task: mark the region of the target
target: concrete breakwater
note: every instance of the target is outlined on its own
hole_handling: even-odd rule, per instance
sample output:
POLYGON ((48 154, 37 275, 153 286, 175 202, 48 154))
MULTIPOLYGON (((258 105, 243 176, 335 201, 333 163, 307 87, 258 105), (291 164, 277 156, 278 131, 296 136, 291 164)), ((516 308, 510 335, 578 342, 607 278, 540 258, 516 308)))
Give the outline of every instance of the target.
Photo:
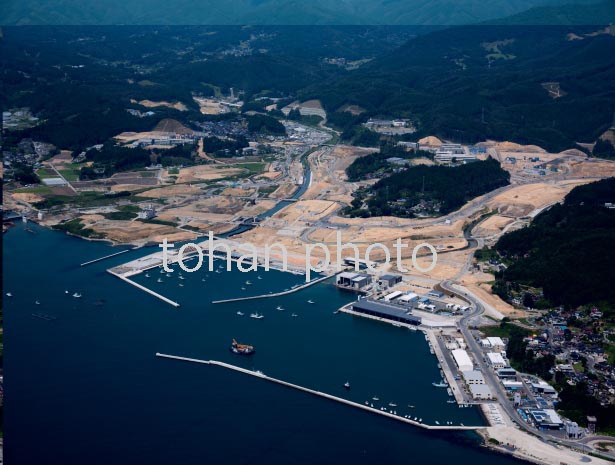
POLYGON ((244 297, 236 298, 225 299, 212 301, 212 304, 218 304, 227 303, 250 300, 269 298, 277 297, 290 294, 299 291, 330 278, 332 276, 324 276, 299 286, 283 291, 275 293, 259 295, 255 296, 248 296, 244 297))
POLYGON ((407 418, 352 401, 319 391, 268 376, 261 372, 257 371, 253 371, 223 362, 212 360, 204 360, 173 355, 161 353, 155 353, 156 357, 186 362, 218 366, 258 378, 301 391, 317 396, 377 414, 399 421, 429 430, 475 430, 487 428, 483 426, 445 425, 429 425, 407 418))

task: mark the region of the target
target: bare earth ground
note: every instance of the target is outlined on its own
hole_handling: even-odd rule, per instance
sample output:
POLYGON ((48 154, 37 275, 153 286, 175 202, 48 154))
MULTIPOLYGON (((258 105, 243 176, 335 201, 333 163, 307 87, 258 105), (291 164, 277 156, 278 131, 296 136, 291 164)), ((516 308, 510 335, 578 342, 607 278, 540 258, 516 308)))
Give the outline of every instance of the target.
POLYGON ((153 108, 162 106, 174 109, 181 111, 187 111, 186 105, 181 102, 173 102, 173 103, 165 101, 157 101, 145 100, 137 101, 131 98, 131 103, 136 103, 142 106, 149 108, 153 108))
POLYGON ((215 165, 199 165, 191 167, 181 168, 176 182, 181 183, 194 182, 220 179, 242 173, 244 170, 240 168, 224 167, 219 167, 215 165))

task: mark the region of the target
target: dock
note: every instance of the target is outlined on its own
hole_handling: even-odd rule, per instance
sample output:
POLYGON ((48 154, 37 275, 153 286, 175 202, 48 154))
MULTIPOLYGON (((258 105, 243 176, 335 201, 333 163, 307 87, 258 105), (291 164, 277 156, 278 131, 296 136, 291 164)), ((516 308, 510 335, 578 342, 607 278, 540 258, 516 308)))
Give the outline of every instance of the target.
POLYGON ((473 402, 468 402, 459 386, 459 383, 455 380, 453 372, 447 360, 442 351, 442 349, 433 331, 422 328, 427 340, 429 341, 430 348, 433 349, 434 354, 438 360, 444 378, 448 384, 451 391, 458 405, 464 405, 473 404, 473 402))
POLYGON ((133 281, 124 275, 116 273, 108 269, 107 272, 132 285, 139 289, 144 291, 165 302, 175 307, 179 307, 180 305, 179 303, 165 297, 159 294, 144 286, 133 281))
POLYGON ((486 428, 485 426, 440 425, 429 425, 368 406, 361 404, 326 393, 301 386, 268 376, 261 372, 253 371, 223 362, 212 360, 203 360, 160 353, 155 353, 156 357, 186 362, 218 366, 265 380, 287 387, 301 391, 320 397, 374 413, 415 426, 430 430, 476 430, 486 428))
POLYGON ((277 297, 290 294, 304 289, 318 283, 330 278, 331 276, 327 275, 310 281, 302 285, 293 288, 288 290, 275 293, 259 295, 255 296, 250 296, 235 298, 217 300, 210 302, 213 304, 219 304, 235 302, 260 299, 277 297))
POLYGON ((127 252, 130 250, 126 249, 109 255, 85 262, 80 264, 80 267, 82 267, 98 262, 114 257, 127 252))

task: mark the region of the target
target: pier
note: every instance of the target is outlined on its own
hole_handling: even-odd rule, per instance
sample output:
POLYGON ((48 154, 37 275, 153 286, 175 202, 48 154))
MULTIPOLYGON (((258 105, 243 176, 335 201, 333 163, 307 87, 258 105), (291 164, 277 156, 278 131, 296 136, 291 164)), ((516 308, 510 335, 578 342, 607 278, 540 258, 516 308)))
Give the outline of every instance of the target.
POLYGON ((80 268, 94 263, 99 262, 112 257, 125 253, 129 251, 129 249, 126 249, 121 251, 108 255, 92 260, 85 262, 80 264, 80 268))
POLYGON ((166 354, 160 353, 156 353, 156 357, 207 365, 213 365, 221 367, 259 378, 265 380, 314 395, 380 415, 415 426, 430 430, 476 430, 486 428, 485 426, 438 425, 429 425, 368 406, 361 404, 326 393, 301 386, 268 376, 261 372, 253 371, 233 365, 218 361, 212 360, 203 360, 166 354))
POLYGON ((467 401, 457 381, 454 376, 452 368, 450 367, 448 359, 444 355, 443 350, 438 341, 435 333, 431 330, 422 328, 426 338, 428 341, 431 349, 433 349, 435 355, 440 365, 442 374, 448 385, 458 405, 466 405, 475 404, 471 401, 467 401))
POLYGON ((125 276, 114 272, 110 270, 106 270, 111 274, 132 285, 139 289, 144 291, 165 302, 175 307, 179 307, 180 304, 157 293, 151 290, 146 287, 131 280, 125 276))
POLYGON ((331 276, 324 276, 308 282, 304 284, 285 291, 283 291, 276 293, 266 294, 254 296, 248 296, 244 297, 227 299, 212 301, 211 304, 218 304, 235 302, 258 299, 269 298, 277 297, 290 294, 304 289, 318 283, 330 278, 331 276))

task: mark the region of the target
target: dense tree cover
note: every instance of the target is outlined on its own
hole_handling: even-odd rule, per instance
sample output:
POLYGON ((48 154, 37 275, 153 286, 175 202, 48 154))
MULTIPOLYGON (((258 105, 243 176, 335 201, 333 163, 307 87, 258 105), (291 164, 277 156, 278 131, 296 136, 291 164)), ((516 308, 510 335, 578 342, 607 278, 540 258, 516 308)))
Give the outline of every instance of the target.
MULTIPOLYGON (((580 382, 573 386, 570 385, 563 380, 559 380, 558 385, 561 390, 559 394, 560 401, 557 406, 558 410, 561 410, 566 417, 583 425, 587 425, 587 416, 596 416, 599 431, 612 430, 615 426, 615 405, 610 404, 605 406, 601 405, 599 400, 588 392, 588 384, 585 382, 580 382)), ((556 372, 556 382, 558 376, 556 372)))
POLYGON ((128 148, 120 146, 111 141, 104 143, 101 149, 92 148, 86 152, 86 159, 94 163, 90 166, 81 168, 80 175, 80 179, 85 180, 111 176, 115 172, 147 167, 152 161, 151 153, 145 149, 139 148, 128 148))
POLYGON ((508 184, 510 176, 508 172, 502 169, 496 160, 490 158, 485 161, 478 161, 457 167, 435 166, 413 166, 384 178, 365 191, 357 193, 353 202, 345 211, 349 216, 384 216, 388 215, 410 217, 414 215, 412 208, 422 202, 428 204, 423 210, 431 210, 432 214, 445 214, 458 208, 471 199, 508 184), (365 201, 366 209, 361 207, 365 201))
POLYGON ((246 138, 239 135, 236 139, 223 139, 215 137, 207 137, 203 138, 203 149, 206 153, 221 157, 233 157, 241 154, 241 149, 250 146, 246 138))
POLYGON ((398 166, 390 164, 387 159, 394 157, 405 159, 424 157, 431 158, 434 156, 429 152, 418 150, 412 150, 408 151, 404 148, 389 142, 385 142, 380 144, 380 150, 376 152, 357 158, 346 170, 349 181, 357 181, 369 178, 381 177, 383 173, 393 171, 394 167, 400 168, 398 166))
POLYGON ((256 115, 246 116, 248 124, 248 131, 255 133, 267 133, 275 135, 286 135, 286 130, 283 124, 276 119, 272 117, 267 115, 255 114, 256 115))
POLYGON ((524 339, 526 335, 522 329, 511 325, 510 330, 510 335, 506 350, 506 354, 515 368, 524 373, 528 373, 536 375, 544 379, 550 379, 552 375, 549 372, 553 367, 555 363, 555 358, 553 354, 538 355, 532 350, 527 348, 528 344, 524 339))
POLYGON ((23 184, 38 184, 40 181, 38 177, 31 166, 26 164, 16 163, 13 167, 14 172, 13 177, 15 180, 23 184))
POLYGON ((615 148, 612 143, 608 140, 598 139, 594 147, 593 146, 592 154, 597 157, 611 159, 615 159, 615 148))
POLYGON ((615 265, 615 249, 611 246, 615 241, 615 210, 607 208, 603 204, 615 201, 615 177, 575 188, 566 197, 563 205, 558 204, 536 217, 529 227, 503 235, 494 247, 511 262, 509 268, 498 275, 494 291, 504 298, 508 298, 508 289, 511 284, 522 284, 542 288, 545 297, 552 305, 564 305, 572 307, 593 303, 605 303, 602 309, 615 308, 615 265))
POLYGON ((610 125, 615 107, 615 59, 611 51, 615 45, 615 37, 604 35, 593 36, 577 41, 569 41, 567 35, 572 30, 581 36, 595 31, 597 27, 482 27, 456 27, 420 36, 388 55, 381 57, 338 79, 316 83, 304 92, 306 96, 318 96, 329 113, 347 104, 359 105, 367 110, 367 115, 387 115, 411 118, 419 123, 417 136, 434 135, 447 139, 470 143, 486 139, 509 140, 527 144, 536 144, 554 151, 575 147, 576 142, 593 142, 610 125), (553 99, 541 84, 558 81, 562 93, 559 98, 553 99))

